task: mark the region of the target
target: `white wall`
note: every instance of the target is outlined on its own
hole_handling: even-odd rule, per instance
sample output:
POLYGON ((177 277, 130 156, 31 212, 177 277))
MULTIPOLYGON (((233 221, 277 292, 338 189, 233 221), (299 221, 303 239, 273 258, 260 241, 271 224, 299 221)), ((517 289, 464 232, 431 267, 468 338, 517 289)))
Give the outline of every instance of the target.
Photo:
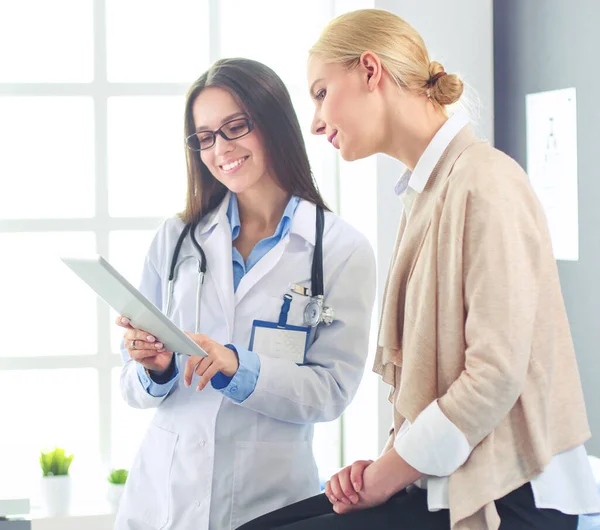
MULTIPOLYGON (((393 187, 403 170, 401 163, 382 155, 351 163, 339 160, 339 214, 367 235, 375 249, 378 266, 378 296, 371 336, 370 355, 358 394, 344 415, 344 435, 343 462, 348 463, 361 458, 375 458, 385 443, 392 416, 392 408, 387 398, 389 390, 371 370, 378 329, 379 310, 401 211, 401 204, 394 194, 393 187)), ((335 0, 334 16, 357 9, 374 7, 389 10, 404 18, 421 33, 429 49, 431 58, 442 63, 448 72, 459 73, 478 95, 481 102, 476 126, 478 135, 493 140, 493 67, 492 0, 461 0, 455 3, 444 0, 432 0, 426 3, 419 0, 335 0)))
POLYGON ((462 0, 458 1, 432 0, 425 2, 417 0, 375 0, 375 7, 388 10, 402 17, 414 27, 424 39, 430 55, 430 59, 439 61, 449 73, 458 73, 474 90, 480 101, 480 116, 477 126, 478 135, 493 141, 493 111, 494 107, 493 88, 493 0, 462 0))
MULTIPOLYGON (((425 2, 418 0, 375 0, 375 7, 388 10, 402 17, 421 33, 429 50, 431 60, 438 60, 449 73, 459 73, 479 96, 480 106, 476 129, 479 135, 493 142, 493 9, 492 0, 462 0, 458 1, 432 0, 425 2)), ((383 155, 378 155, 376 162, 376 219, 378 274, 378 307, 380 307, 384 286, 401 212, 401 206, 393 191, 393 187, 402 172, 402 164, 383 155)), ((378 449, 382 448, 386 440, 392 417, 392 409, 388 399, 389 386, 379 383, 378 410, 378 449)))

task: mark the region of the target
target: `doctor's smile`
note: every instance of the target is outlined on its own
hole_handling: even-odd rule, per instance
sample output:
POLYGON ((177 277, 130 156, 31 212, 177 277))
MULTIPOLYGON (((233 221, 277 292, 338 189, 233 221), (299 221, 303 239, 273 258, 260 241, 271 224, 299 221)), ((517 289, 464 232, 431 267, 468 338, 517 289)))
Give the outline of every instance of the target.
POLYGON ((219 165, 222 171, 228 174, 234 173, 240 168, 241 168, 244 163, 249 157, 242 157, 237 159, 230 162, 225 162, 219 165))

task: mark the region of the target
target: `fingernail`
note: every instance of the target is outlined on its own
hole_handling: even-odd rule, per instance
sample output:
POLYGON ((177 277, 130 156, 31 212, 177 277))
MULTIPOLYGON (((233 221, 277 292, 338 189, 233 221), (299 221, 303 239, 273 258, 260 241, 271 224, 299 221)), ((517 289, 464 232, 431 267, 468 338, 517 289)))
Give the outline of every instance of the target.
POLYGON ((345 503, 343 504, 348 504, 346 505, 350 504, 350 501, 346 498, 345 497, 341 500, 345 503))
POLYGON ((129 319, 125 317, 122 317, 121 319, 121 323, 126 324, 130 323, 129 322, 129 319))
POLYGON ((184 381, 184 385, 187 387, 191 386, 190 385, 190 383, 186 381, 184 381))
POLYGON ((351 503, 356 503, 358 500, 358 496, 354 495, 353 495, 349 497, 351 498, 349 499, 353 502, 351 503))
POLYGON ((159 342, 157 343, 155 343, 155 347, 158 348, 162 348, 163 346, 163 344, 159 342))
POLYGON ((359 492, 360 490, 360 485, 358 483, 354 483, 353 485, 356 492, 359 492))
POLYGON ((149 342, 154 342, 155 340, 154 336, 148 335, 146 339, 149 342))

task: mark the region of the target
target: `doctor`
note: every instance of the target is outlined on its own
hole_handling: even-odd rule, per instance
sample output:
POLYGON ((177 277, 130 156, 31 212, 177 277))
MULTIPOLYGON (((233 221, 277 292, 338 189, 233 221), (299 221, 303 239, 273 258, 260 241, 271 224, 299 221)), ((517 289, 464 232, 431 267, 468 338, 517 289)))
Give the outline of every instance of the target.
POLYGON ((132 328, 124 316, 116 321, 125 328, 121 385, 123 397, 134 408, 158 408, 131 469, 116 521, 116 530, 231 530, 262 514, 319 493, 319 478, 312 450, 313 424, 336 419, 351 401, 360 382, 366 358, 375 287, 374 255, 367 239, 327 209, 313 181, 300 129, 288 92, 279 77, 266 66, 247 59, 219 60, 190 87, 184 113, 188 172, 187 204, 183 213, 166 221, 159 229, 147 254, 140 289, 183 330, 207 352, 208 357, 187 357, 164 350, 159 338, 132 328))

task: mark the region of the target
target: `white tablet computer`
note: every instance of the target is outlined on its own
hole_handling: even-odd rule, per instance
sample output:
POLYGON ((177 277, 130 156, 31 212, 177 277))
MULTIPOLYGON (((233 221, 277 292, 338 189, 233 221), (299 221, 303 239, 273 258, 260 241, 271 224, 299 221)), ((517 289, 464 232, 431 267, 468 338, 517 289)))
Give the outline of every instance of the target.
POLYGON ((60 257, 62 261, 93 289, 101 298, 119 314, 129 318, 132 326, 150 333, 163 343, 167 350, 186 355, 196 355, 206 357, 207 353, 171 321, 159 309, 120 274, 101 256, 97 255, 89 258, 60 257))

